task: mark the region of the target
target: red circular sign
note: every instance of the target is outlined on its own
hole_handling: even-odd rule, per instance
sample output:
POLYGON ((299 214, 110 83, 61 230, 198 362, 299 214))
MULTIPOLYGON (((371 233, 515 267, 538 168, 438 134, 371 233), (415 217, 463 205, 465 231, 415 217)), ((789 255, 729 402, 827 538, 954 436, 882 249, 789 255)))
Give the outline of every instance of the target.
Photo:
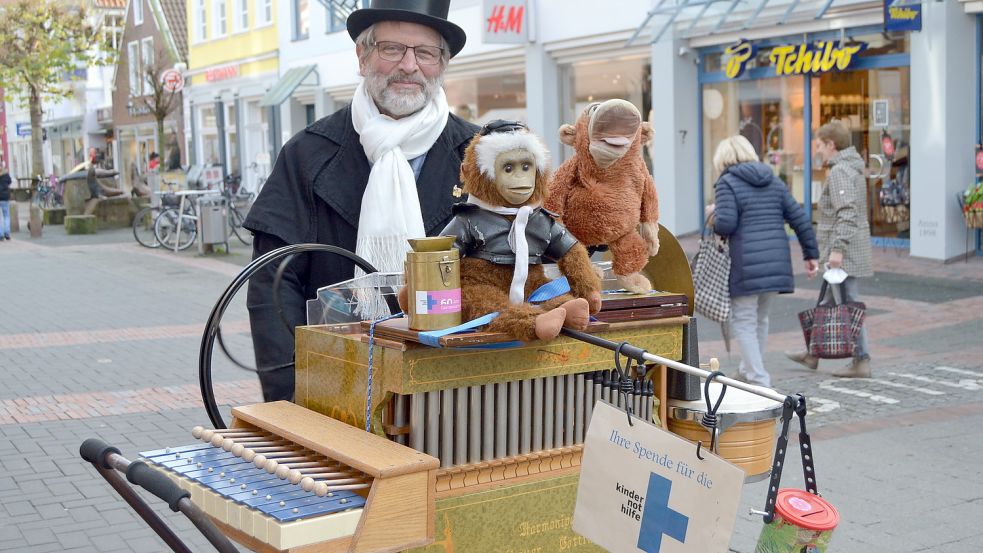
POLYGON ((172 68, 164 71, 161 75, 161 80, 164 90, 173 93, 179 92, 183 89, 185 82, 184 78, 180 71, 172 68))

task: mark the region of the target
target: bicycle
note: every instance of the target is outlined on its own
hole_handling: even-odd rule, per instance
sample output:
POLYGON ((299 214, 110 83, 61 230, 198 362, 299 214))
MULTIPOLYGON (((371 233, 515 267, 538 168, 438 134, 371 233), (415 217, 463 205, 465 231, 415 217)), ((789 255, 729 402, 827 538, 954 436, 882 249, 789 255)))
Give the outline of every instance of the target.
POLYGON ((135 240, 142 246, 153 249, 158 248, 161 246, 154 233, 154 225, 157 218, 164 209, 171 208, 177 208, 179 205, 179 199, 173 193, 177 188, 177 184, 172 182, 162 181, 171 192, 162 194, 161 193, 158 205, 149 205, 139 210, 133 219, 132 230, 135 240))
POLYGON ((241 178, 238 174, 231 174, 225 178, 225 186, 222 191, 222 195, 226 198, 228 206, 228 223, 231 231, 239 241, 248 246, 252 244, 252 236, 250 232, 242 226, 246 215, 255 195, 240 188, 241 178))
POLYGON ((183 213, 179 213, 179 203, 172 207, 163 208, 154 220, 153 231, 157 243, 164 248, 172 250, 184 250, 191 246, 197 237, 197 228, 198 214, 193 201, 187 202, 183 213))

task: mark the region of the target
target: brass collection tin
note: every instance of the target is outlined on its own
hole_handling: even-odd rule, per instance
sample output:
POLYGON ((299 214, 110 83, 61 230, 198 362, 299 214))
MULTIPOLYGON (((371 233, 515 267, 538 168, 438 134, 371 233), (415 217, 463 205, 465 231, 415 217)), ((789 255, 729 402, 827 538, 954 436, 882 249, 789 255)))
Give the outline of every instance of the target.
POLYGON ((408 240, 413 250, 407 253, 405 268, 408 304, 407 309, 408 325, 410 329, 424 331, 444 329, 461 324, 460 254, 458 250, 452 247, 454 239, 451 235, 408 240))

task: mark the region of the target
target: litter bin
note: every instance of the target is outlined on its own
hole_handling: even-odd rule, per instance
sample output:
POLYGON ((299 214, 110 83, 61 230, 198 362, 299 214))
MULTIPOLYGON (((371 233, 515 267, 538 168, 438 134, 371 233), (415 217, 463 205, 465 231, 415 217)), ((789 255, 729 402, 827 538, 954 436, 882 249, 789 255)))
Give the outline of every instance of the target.
POLYGON ((225 197, 216 194, 202 197, 198 199, 199 218, 198 223, 198 232, 200 248, 203 250, 204 245, 221 244, 228 244, 230 230, 228 224, 228 205, 225 197))

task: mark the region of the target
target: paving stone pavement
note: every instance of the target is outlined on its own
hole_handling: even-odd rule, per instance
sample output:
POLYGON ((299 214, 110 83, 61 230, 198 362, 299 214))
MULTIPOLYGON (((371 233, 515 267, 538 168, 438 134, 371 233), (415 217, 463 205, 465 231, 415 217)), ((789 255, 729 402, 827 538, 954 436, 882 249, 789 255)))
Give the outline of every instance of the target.
MULTIPOLYGON (((67 237, 56 227, 46 227, 43 239, 29 240, 24 232, 0 246, 0 479, 0 551, 167 551, 165 545, 77 454, 82 439, 95 435, 118 447, 129 459, 144 450, 192 442, 189 429, 208 422, 197 398, 197 353, 205 319, 222 290, 248 259, 248 248, 234 245, 230 255, 201 257, 192 252, 172 253, 139 248, 125 229, 84 237, 67 237)), ((814 303, 819 284, 799 278, 799 291, 776 300, 766 363, 777 390, 807 394, 819 489, 839 509, 844 520, 834 534, 831 552, 983 551, 983 481, 973 463, 983 450, 983 257, 944 266, 887 250, 875 250, 875 266, 885 269, 863 284, 876 380, 838 380, 828 374, 842 363, 824 363, 817 373, 797 367, 780 353, 802 344, 795 313, 814 303)), ((235 367, 216 352, 214 372, 218 398, 225 406, 259 401, 255 376, 235 367)), ((761 519, 747 515, 747 508, 763 506, 767 482, 745 485, 730 551, 751 553, 761 528, 761 519)), ((223 331, 232 350, 251 363, 244 292, 228 312, 223 331)), ((718 327, 700 320, 701 357, 719 356, 726 372, 736 367, 737 355, 727 355, 718 327)), ((151 498, 149 502, 196 552, 211 549, 186 520, 151 498)), ((803 486, 794 461, 784 473, 783 485, 803 486)), ((695 238, 681 240, 686 251, 695 251, 695 238)))

